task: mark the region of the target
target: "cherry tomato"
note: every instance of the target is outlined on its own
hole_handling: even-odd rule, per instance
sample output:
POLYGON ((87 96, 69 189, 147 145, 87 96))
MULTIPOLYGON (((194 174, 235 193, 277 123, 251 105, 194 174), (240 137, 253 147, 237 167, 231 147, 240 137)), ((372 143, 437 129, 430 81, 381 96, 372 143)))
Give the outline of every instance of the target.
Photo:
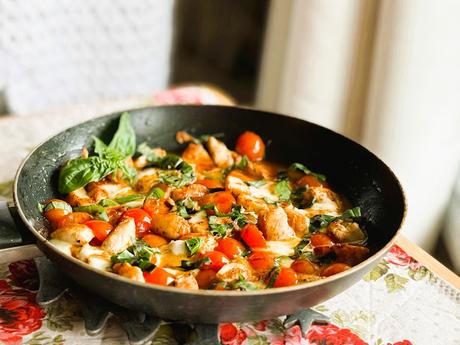
POLYGON ((232 324, 230 323, 220 324, 220 339, 225 342, 228 342, 234 340, 238 334, 238 329, 232 324))
POLYGON ((202 258, 206 257, 210 259, 210 262, 206 263, 203 263, 200 268, 203 269, 210 269, 216 272, 220 270, 225 264, 229 263, 229 259, 222 253, 218 251, 211 251, 201 255, 201 259, 202 258))
MULTIPOLYGON (((219 212, 224 213, 230 213, 233 205, 236 201, 232 194, 226 191, 217 192, 208 194, 204 196, 204 197, 200 199, 200 205, 202 206, 211 204, 215 205, 219 212)), ((207 210, 208 214, 214 214, 214 210, 207 210)))
POLYGON ((159 247, 168 243, 170 242, 163 237, 158 235, 152 234, 148 234, 144 236, 143 235, 142 240, 150 246, 153 247, 159 247))
POLYGON ((90 214, 86 212, 73 212, 64 216, 58 223, 58 227, 63 227, 70 224, 83 224, 92 219, 90 214))
POLYGON ((351 267, 347 265, 342 263, 334 263, 332 264, 331 264, 325 268, 323 270, 321 275, 327 277, 331 276, 338 273, 342 272, 350 268, 351 267))
POLYGON ((249 263, 253 269, 259 272, 267 272, 273 268, 274 264, 274 259, 271 254, 266 252, 260 251, 255 251, 249 255, 248 260, 249 263))
POLYGON ((55 227, 56 227, 65 215, 69 213, 67 212, 63 209, 55 208, 57 209, 52 209, 48 211, 44 212, 44 215, 54 228, 55 227))
POLYGON ((91 220, 86 222, 85 221, 85 225, 92 229, 94 236, 101 242, 103 242, 110 232, 112 231, 113 227, 110 223, 105 221, 99 220, 91 220))
POLYGON ((286 267, 282 267, 277 277, 273 286, 274 287, 282 287, 295 285, 297 282, 297 275, 295 271, 291 268, 286 267))
POLYGON ((313 247, 326 246, 332 246, 335 244, 334 243, 330 237, 325 234, 320 233, 316 233, 311 236, 310 240, 313 247))
POLYGON ((321 181, 316 177, 312 175, 305 175, 298 180, 296 181, 296 185, 299 186, 303 186, 307 185, 310 187, 322 187, 322 186, 327 188, 329 186, 328 185, 325 181, 321 181))
POLYGON ((146 282, 152 284, 161 285, 165 286, 170 284, 174 279, 171 274, 170 274, 165 270, 163 268, 157 267, 154 269, 149 273, 150 272, 144 272, 143 275, 146 282))
POLYGON ((266 242, 264 237, 262 233, 255 225, 251 224, 246 224, 242 229, 240 235, 243 240, 249 247, 254 248, 265 248, 266 246, 266 242))
POLYGON ((221 180, 207 179, 200 179, 195 182, 198 184, 200 184, 205 186, 209 189, 224 189, 224 186, 222 181, 221 180))
POLYGON ((210 269, 206 269, 204 270, 200 270, 196 276, 195 278, 197 282, 200 289, 205 289, 209 288, 209 287, 215 278, 216 277, 216 273, 214 270, 210 269))
POLYGON ((316 273, 317 269, 314 264, 307 260, 302 259, 298 259, 291 264, 291 267, 295 272, 305 274, 312 274, 316 273))
POLYGON ((146 234, 151 230, 152 224, 151 218, 147 212, 142 209, 138 208, 133 208, 135 209, 130 209, 124 212, 120 220, 122 220, 126 218, 126 217, 130 217, 134 219, 136 226, 136 233, 137 237, 141 237, 146 234))
POLYGON ((244 250, 244 246, 238 241, 230 237, 218 240, 218 246, 214 249, 217 251, 224 253, 227 257, 231 259, 237 256, 242 254, 244 250))
POLYGON ((253 132, 247 131, 238 137, 235 149, 238 153, 242 155, 246 155, 251 161, 255 161, 262 160, 265 154, 265 145, 263 141, 260 136, 253 132))
POLYGON ((165 214, 169 213, 169 208, 165 201, 166 200, 162 198, 158 199, 152 198, 147 198, 144 203, 143 208, 151 217, 157 214, 165 214))

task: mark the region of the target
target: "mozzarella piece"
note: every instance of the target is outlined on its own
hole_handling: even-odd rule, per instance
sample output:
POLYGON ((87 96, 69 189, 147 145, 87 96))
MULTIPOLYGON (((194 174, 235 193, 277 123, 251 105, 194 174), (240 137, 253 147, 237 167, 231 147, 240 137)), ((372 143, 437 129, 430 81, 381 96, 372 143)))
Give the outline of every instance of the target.
POLYGON ((94 254, 95 255, 90 255, 87 259, 88 264, 93 267, 98 269, 105 270, 109 270, 111 266, 111 262, 110 258, 104 255, 100 255, 94 254))
POLYGON ((188 253, 188 251, 184 240, 174 240, 169 243, 169 249, 172 254, 177 255, 187 255, 188 253))
POLYGON ((72 255, 71 252, 72 244, 69 244, 71 243, 56 239, 51 239, 49 242, 53 244, 58 250, 66 254, 71 256, 72 255))

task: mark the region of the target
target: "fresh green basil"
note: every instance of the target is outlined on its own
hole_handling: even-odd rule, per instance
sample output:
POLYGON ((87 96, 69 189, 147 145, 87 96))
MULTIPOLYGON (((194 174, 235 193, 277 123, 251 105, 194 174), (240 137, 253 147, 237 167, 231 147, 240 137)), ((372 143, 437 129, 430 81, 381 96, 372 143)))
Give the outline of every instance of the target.
POLYGON ((279 181, 275 183, 274 191, 277 195, 280 201, 288 201, 290 200, 291 192, 290 184, 288 180, 284 179, 279 181))
POLYGON ((153 187, 149 193, 146 198, 160 199, 164 197, 165 196, 165 192, 160 188, 158 187, 153 187))
POLYGON ((246 183, 247 185, 252 186, 256 188, 259 188, 267 184, 267 181, 266 181, 262 179, 262 180, 251 181, 247 181, 246 183))
POLYGON ((112 264, 121 263, 128 263, 132 265, 137 266, 144 271, 152 269, 155 265, 151 263, 152 255, 160 253, 160 251, 156 248, 151 247, 147 244, 141 240, 139 240, 122 252, 118 254, 111 257, 112 264))
POLYGON ((210 258, 205 256, 200 259, 196 261, 188 260, 183 260, 181 261, 181 265, 180 267, 184 270, 192 270, 198 268, 202 265, 205 264, 209 264, 211 263, 211 259, 210 258))
POLYGON ((91 214, 101 220, 108 221, 109 219, 104 207, 102 205, 98 204, 90 204, 92 205, 88 205, 75 207, 72 209, 77 212, 86 212, 91 214))
POLYGON ((191 256, 192 256, 197 253, 201 246, 203 242, 203 238, 199 237, 194 237, 196 238, 193 238, 185 240, 185 243, 188 250, 191 256))
POLYGON ((289 166, 288 170, 293 171, 300 171, 307 175, 311 175, 314 176, 321 181, 325 181, 326 180, 326 176, 324 175, 312 172, 312 171, 302 164, 300 163, 294 163, 289 166))
POLYGON ((121 197, 115 198, 114 201, 119 204, 123 204, 138 200, 144 199, 145 197, 145 195, 141 194, 132 194, 121 197))
POLYGON ((123 159, 131 156, 135 154, 136 148, 136 138, 134 130, 131 124, 130 117, 129 113, 126 112, 121 115, 118 128, 111 141, 107 148, 110 149, 121 154, 123 159))
POLYGON ((141 143, 137 148, 137 152, 146 157, 147 161, 151 164, 157 164, 159 163, 161 159, 147 144, 148 143, 141 143))
POLYGON ((98 204, 104 207, 110 207, 119 206, 119 204, 113 200, 108 199, 104 199, 102 200, 101 200, 98 204))
POLYGON ((212 235, 222 237, 222 238, 227 236, 227 231, 233 228, 233 225, 230 223, 222 224, 217 221, 218 216, 211 216, 210 215, 209 220, 210 231, 212 235))
POLYGON ((356 207, 345 211, 342 215, 338 216, 333 216, 324 214, 320 214, 315 216, 310 219, 310 223, 309 232, 312 233, 316 232, 328 226, 329 224, 338 220, 351 221, 355 221, 361 217, 361 211, 360 207, 356 207))
POLYGON ((61 209, 69 213, 72 212, 72 208, 67 202, 63 201, 52 201, 48 203, 47 203, 43 210, 45 212, 49 211, 53 209, 61 209))
POLYGON ((247 291, 251 291, 258 290, 259 289, 257 285, 251 282, 246 281, 246 279, 241 275, 240 275, 238 280, 235 281, 231 283, 231 289, 234 290, 247 291))

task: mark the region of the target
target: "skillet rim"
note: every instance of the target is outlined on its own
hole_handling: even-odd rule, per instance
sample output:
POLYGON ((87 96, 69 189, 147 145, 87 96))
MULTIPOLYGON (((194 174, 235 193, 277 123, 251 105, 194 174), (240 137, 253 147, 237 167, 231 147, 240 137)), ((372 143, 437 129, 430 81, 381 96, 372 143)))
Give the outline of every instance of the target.
POLYGON ((73 125, 58 132, 50 136, 38 144, 24 159, 19 166, 15 176, 13 187, 13 198, 15 206, 20 217, 23 222, 32 233, 38 242, 49 250, 60 256, 83 269, 87 269, 106 278, 118 280, 122 283, 126 283, 131 284, 140 288, 145 288, 166 293, 176 292, 184 295, 197 296, 195 295, 206 296, 231 297, 270 295, 282 294, 321 285, 338 280, 359 270, 369 265, 374 261, 382 257, 395 243, 397 238, 402 231, 407 213, 407 198, 401 183, 391 168, 381 159, 367 148, 342 134, 320 125, 297 117, 247 106, 221 105, 163 105, 159 106, 148 106, 123 110, 101 115, 73 125), (40 149, 44 144, 68 130, 79 126, 83 124, 116 115, 120 115, 125 112, 131 112, 151 109, 153 108, 208 108, 244 110, 259 113, 267 113, 288 119, 294 119, 305 122, 320 128, 333 135, 337 135, 343 140, 348 141, 364 150, 373 159, 384 166, 394 180, 401 194, 403 206, 401 221, 396 231, 389 241, 379 250, 362 262, 345 271, 316 281, 293 285, 293 286, 250 291, 226 290, 196 290, 151 284, 143 282, 138 282, 111 272, 97 269, 84 262, 66 254, 61 251, 46 238, 39 233, 26 217, 19 203, 18 190, 18 180, 25 165, 38 149, 40 149))

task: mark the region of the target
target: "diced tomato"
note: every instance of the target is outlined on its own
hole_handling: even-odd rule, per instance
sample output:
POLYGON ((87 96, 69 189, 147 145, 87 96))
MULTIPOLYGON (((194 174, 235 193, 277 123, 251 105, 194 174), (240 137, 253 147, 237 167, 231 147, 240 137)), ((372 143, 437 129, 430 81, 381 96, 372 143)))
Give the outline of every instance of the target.
POLYGON ((305 175, 296 181, 296 185, 299 186, 304 186, 308 185, 310 187, 324 187, 328 188, 329 187, 326 181, 321 181, 316 177, 312 175, 305 175))
POLYGON ((347 265, 342 263, 333 263, 323 269, 321 275, 327 277, 331 276, 338 273, 342 272, 350 268, 351 267, 347 265))
POLYGON ((274 264, 274 259, 273 257, 270 253, 262 251, 255 251, 249 255, 248 260, 249 263, 253 269, 259 272, 267 272, 273 268, 274 264))
POLYGON ((99 220, 92 220, 85 222, 85 226, 86 225, 92 229, 93 231, 94 236, 101 242, 103 242, 110 232, 112 231, 113 227, 110 223, 105 221, 99 220))
POLYGON ((297 275, 295 271, 291 268, 285 267, 281 267, 280 271, 277 278, 276 279, 274 284, 273 287, 282 287, 291 286, 297 284, 297 275))
POLYGON ((335 244, 334 243, 330 237, 325 234, 320 233, 316 233, 312 235, 311 236, 310 241, 312 246, 314 247, 325 246, 332 246, 335 244))
POLYGON ((153 198, 147 198, 143 204, 143 208, 151 217, 157 214, 166 214, 169 212, 169 208, 164 198, 157 199, 153 198))
POLYGON ((217 251, 224 253, 227 257, 231 259, 237 256, 242 254, 245 248, 244 248, 243 244, 236 240, 228 237, 223 239, 218 240, 218 246, 214 249, 217 251))
POLYGON ((85 212, 73 212, 64 216, 58 223, 58 227, 63 227, 70 224, 83 224, 92 219, 91 215, 89 213, 85 212))
POLYGON ((263 141, 260 136, 253 132, 247 131, 238 137, 235 149, 238 153, 242 155, 246 155, 251 161, 255 161, 262 160, 265 154, 265 145, 263 141))
POLYGON ((151 218, 147 212, 142 209, 138 208, 133 208, 135 209, 130 209, 124 212, 120 220, 122 220, 127 217, 130 217, 134 219, 136 226, 136 233, 137 237, 142 237, 146 234, 149 233, 152 227, 152 223, 151 218))
POLYGON ((168 285, 174 281, 174 279, 171 274, 170 274, 165 270, 163 268, 157 267, 150 272, 144 272, 143 275, 146 282, 152 284, 161 285, 165 286, 168 285))
MULTIPOLYGON (((208 194, 204 196, 204 197, 200 199, 200 205, 202 206, 211 204, 216 206, 217 210, 222 213, 230 213, 233 205, 236 201, 232 194, 226 191, 217 192, 208 194)), ((208 214, 214 214, 214 210, 207 210, 208 214)))
POLYGON ((205 289, 209 288, 209 287, 215 278, 216 277, 216 273, 214 270, 210 269, 205 269, 199 271, 195 278, 197 282, 200 289, 205 289))
POLYGON ((221 180, 209 179, 200 179, 195 182, 198 184, 200 184, 205 186, 209 189, 224 189, 224 186, 222 181, 221 180))
POLYGON ((302 259, 298 259, 291 264, 291 268, 298 273, 307 274, 312 274, 316 273, 317 269, 314 264, 307 260, 302 259))
POLYGON ((206 257, 210 259, 210 262, 206 263, 203 263, 200 268, 203 269, 210 269, 215 271, 216 272, 220 270, 225 264, 229 263, 229 259, 222 253, 218 251, 212 251, 205 253, 200 256, 201 259, 206 257))
POLYGON ((240 235, 242 239, 249 247, 254 248, 265 248, 266 246, 266 242, 264 237, 262 233, 255 225, 251 224, 246 224, 242 229, 240 235))
POLYGON ((238 333, 238 329, 232 324, 230 323, 220 324, 220 337, 222 341, 227 342, 232 340, 235 339, 238 333))
POLYGON ((155 234, 148 234, 144 236, 143 235, 142 240, 150 246, 153 247, 159 247, 168 243, 170 242, 163 237, 155 234))

